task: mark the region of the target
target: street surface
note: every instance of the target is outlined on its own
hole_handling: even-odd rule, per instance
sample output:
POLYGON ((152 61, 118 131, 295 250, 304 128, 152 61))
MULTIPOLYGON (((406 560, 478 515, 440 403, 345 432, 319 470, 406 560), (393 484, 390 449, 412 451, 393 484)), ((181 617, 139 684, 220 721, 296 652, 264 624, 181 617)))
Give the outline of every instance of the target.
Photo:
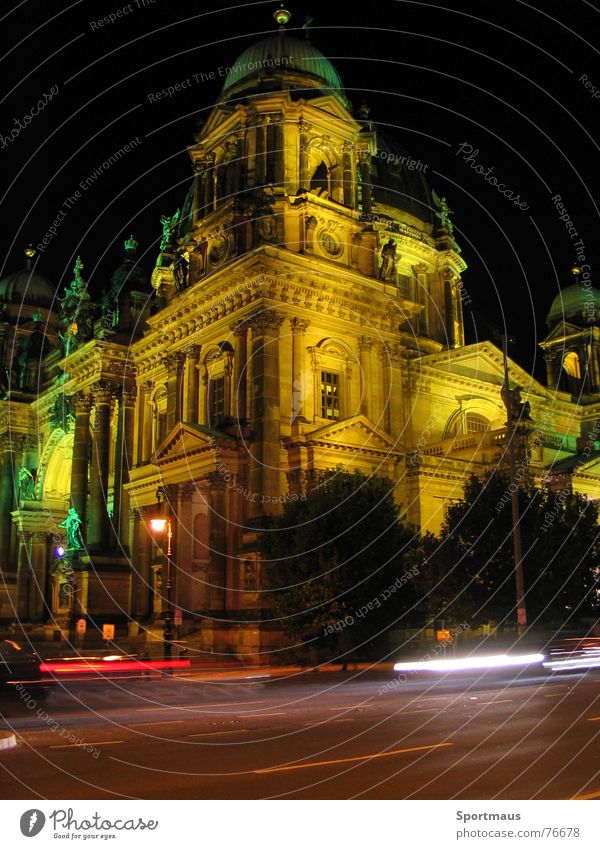
POLYGON ((400 684, 392 672, 306 673, 284 678, 202 678, 202 673, 173 678, 58 683, 46 689, 26 684, 21 692, 2 693, 0 704, 4 728, 16 730, 20 746, 0 752, 0 793, 3 798, 83 799, 88 798, 164 798, 237 799, 246 798, 539 799, 600 798, 600 672, 549 675, 525 670, 514 674, 499 673, 422 677, 400 684))

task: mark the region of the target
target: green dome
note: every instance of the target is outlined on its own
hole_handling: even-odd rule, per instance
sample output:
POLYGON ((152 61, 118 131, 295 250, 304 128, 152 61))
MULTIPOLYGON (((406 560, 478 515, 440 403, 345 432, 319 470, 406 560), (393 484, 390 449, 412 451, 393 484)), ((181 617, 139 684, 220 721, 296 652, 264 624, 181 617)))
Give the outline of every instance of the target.
POLYGON ((309 40, 291 37, 284 31, 280 31, 246 49, 229 69, 221 95, 228 95, 247 87, 259 78, 270 77, 276 78, 285 73, 299 73, 306 77, 306 86, 324 91, 333 92, 347 108, 349 103, 345 95, 341 78, 334 66, 309 40))
POLYGON ((553 325, 559 321, 577 318, 588 324, 594 323, 600 316, 600 291, 590 286, 585 286, 578 282, 565 288, 555 297, 547 317, 548 324, 553 325))
POLYGON ((55 294, 54 288, 48 279, 33 268, 31 261, 36 252, 32 251, 28 256, 26 268, 12 273, 0 281, 0 301, 9 304, 20 304, 52 308, 55 294))

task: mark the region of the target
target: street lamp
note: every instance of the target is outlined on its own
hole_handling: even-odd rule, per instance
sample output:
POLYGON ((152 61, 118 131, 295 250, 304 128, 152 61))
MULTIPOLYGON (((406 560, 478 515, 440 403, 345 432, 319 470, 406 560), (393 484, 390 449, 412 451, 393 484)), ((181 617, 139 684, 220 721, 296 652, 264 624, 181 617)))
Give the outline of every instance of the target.
POLYGON ((519 490, 516 480, 516 455, 515 448, 516 426, 513 418, 516 412, 514 408, 513 396, 509 387, 508 360, 508 343, 515 341, 505 333, 497 335, 502 338, 503 366, 504 377, 501 392, 501 396, 507 410, 507 434, 510 466, 512 522, 512 534, 518 631, 519 635, 523 635, 527 627, 527 623, 522 556, 518 494, 519 490))
MULTIPOLYGON (((173 614, 171 592, 171 573, 172 539, 173 534, 170 514, 166 517, 155 517, 150 519, 150 524, 151 530, 158 534, 166 533, 167 537, 166 560, 166 607, 164 619, 163 640, 163 656, 165 661, 170 661, 172 656, 173 620, 173 614)), ((157 500, 160 509, 160 500, 161 492, 157 492, 157 500)), ((168 506, 166 503, 166 509, 168 512, 168 506)))

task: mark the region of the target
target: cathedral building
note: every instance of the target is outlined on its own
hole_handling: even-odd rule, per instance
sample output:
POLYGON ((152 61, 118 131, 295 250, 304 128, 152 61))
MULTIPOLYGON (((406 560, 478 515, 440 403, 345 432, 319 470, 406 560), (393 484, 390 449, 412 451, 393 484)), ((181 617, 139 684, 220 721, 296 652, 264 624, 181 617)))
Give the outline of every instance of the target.
MULTIPOLYGON (((461 496, 466 478, 503 464, 507 448, 507 408, 501 394, 504 379, 503 352, 492 342, 464 344, 465 263, 455 239, 447 202, 432 191, 423 165, 371 122, 367 106, 353 110, 336 68, 307 38, 290 36, 280 13, 278 31, 244 51, 231 66, 218 101, 189 148, 192 178, 179 210, 163 217, 159 256, 149 278, 138 264, 135 238, 125 241, 125 254, 99 302, 92 302, 79 258, 66 291, 56 294, 33 247, 26 250, 27 267, 0 281, 0 355, 4 366, 0 420, 2 475, 0 486, 0 617, 4 623, 19 620, 34 632, 75 634, 76 622, 90 630, 112 622, 119 634, 160 633, 165 604, 167 539, 151 530, 150 519, 162 511, 172 527, 172 600, 181 634, 195 631, 206 650, 252 656, 277 642, 277 633, 260 624, 262 576, 256 533, 264 517, 278 513, 286 500, 305 498, 317 473, 341 466, 389 478, 405 519, 424 530, 439 531, 448 504, 461 496)), ((598 416, 600 412, 600 294, 576 278, 551 305, 543 348, 548 368, 548 384, 543 386, 512 361, 507 367, 520 465, 535 481, 600 497, 598 416)))

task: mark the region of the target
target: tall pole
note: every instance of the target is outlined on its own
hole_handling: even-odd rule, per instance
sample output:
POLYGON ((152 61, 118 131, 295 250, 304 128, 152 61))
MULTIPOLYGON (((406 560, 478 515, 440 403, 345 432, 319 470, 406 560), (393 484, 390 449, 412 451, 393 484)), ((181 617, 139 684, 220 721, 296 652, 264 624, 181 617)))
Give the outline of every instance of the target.
MULTIPOLYGON (((170 514, 166 525, 167 534, 166 571, 166 598, 167 602, 164 623, 164 661, 170 661, 172 656, 172 625, 173 619, 172 612, 171 579, 172 536, 172 524, 170 514)), ((171 670, 167 668, 167 674, 171 670)), ((168 503, 167 510, 169 510, 168 503)))
POLYGON ((513 416, 514 412, 510 393, 508 371, 508 337, 506 333, 502 335, 504 379, 501 395, 506 407, 507 415, 507 431, 510 467, 512 522, 512 534, 516 595, 516 600, 518 631, 520 636, 525 633, 527 625, 522 557, 521 536, 520 532, 519 515, 518 486, 516 482, 516 459, 514 439, 515 431, 513 416))

